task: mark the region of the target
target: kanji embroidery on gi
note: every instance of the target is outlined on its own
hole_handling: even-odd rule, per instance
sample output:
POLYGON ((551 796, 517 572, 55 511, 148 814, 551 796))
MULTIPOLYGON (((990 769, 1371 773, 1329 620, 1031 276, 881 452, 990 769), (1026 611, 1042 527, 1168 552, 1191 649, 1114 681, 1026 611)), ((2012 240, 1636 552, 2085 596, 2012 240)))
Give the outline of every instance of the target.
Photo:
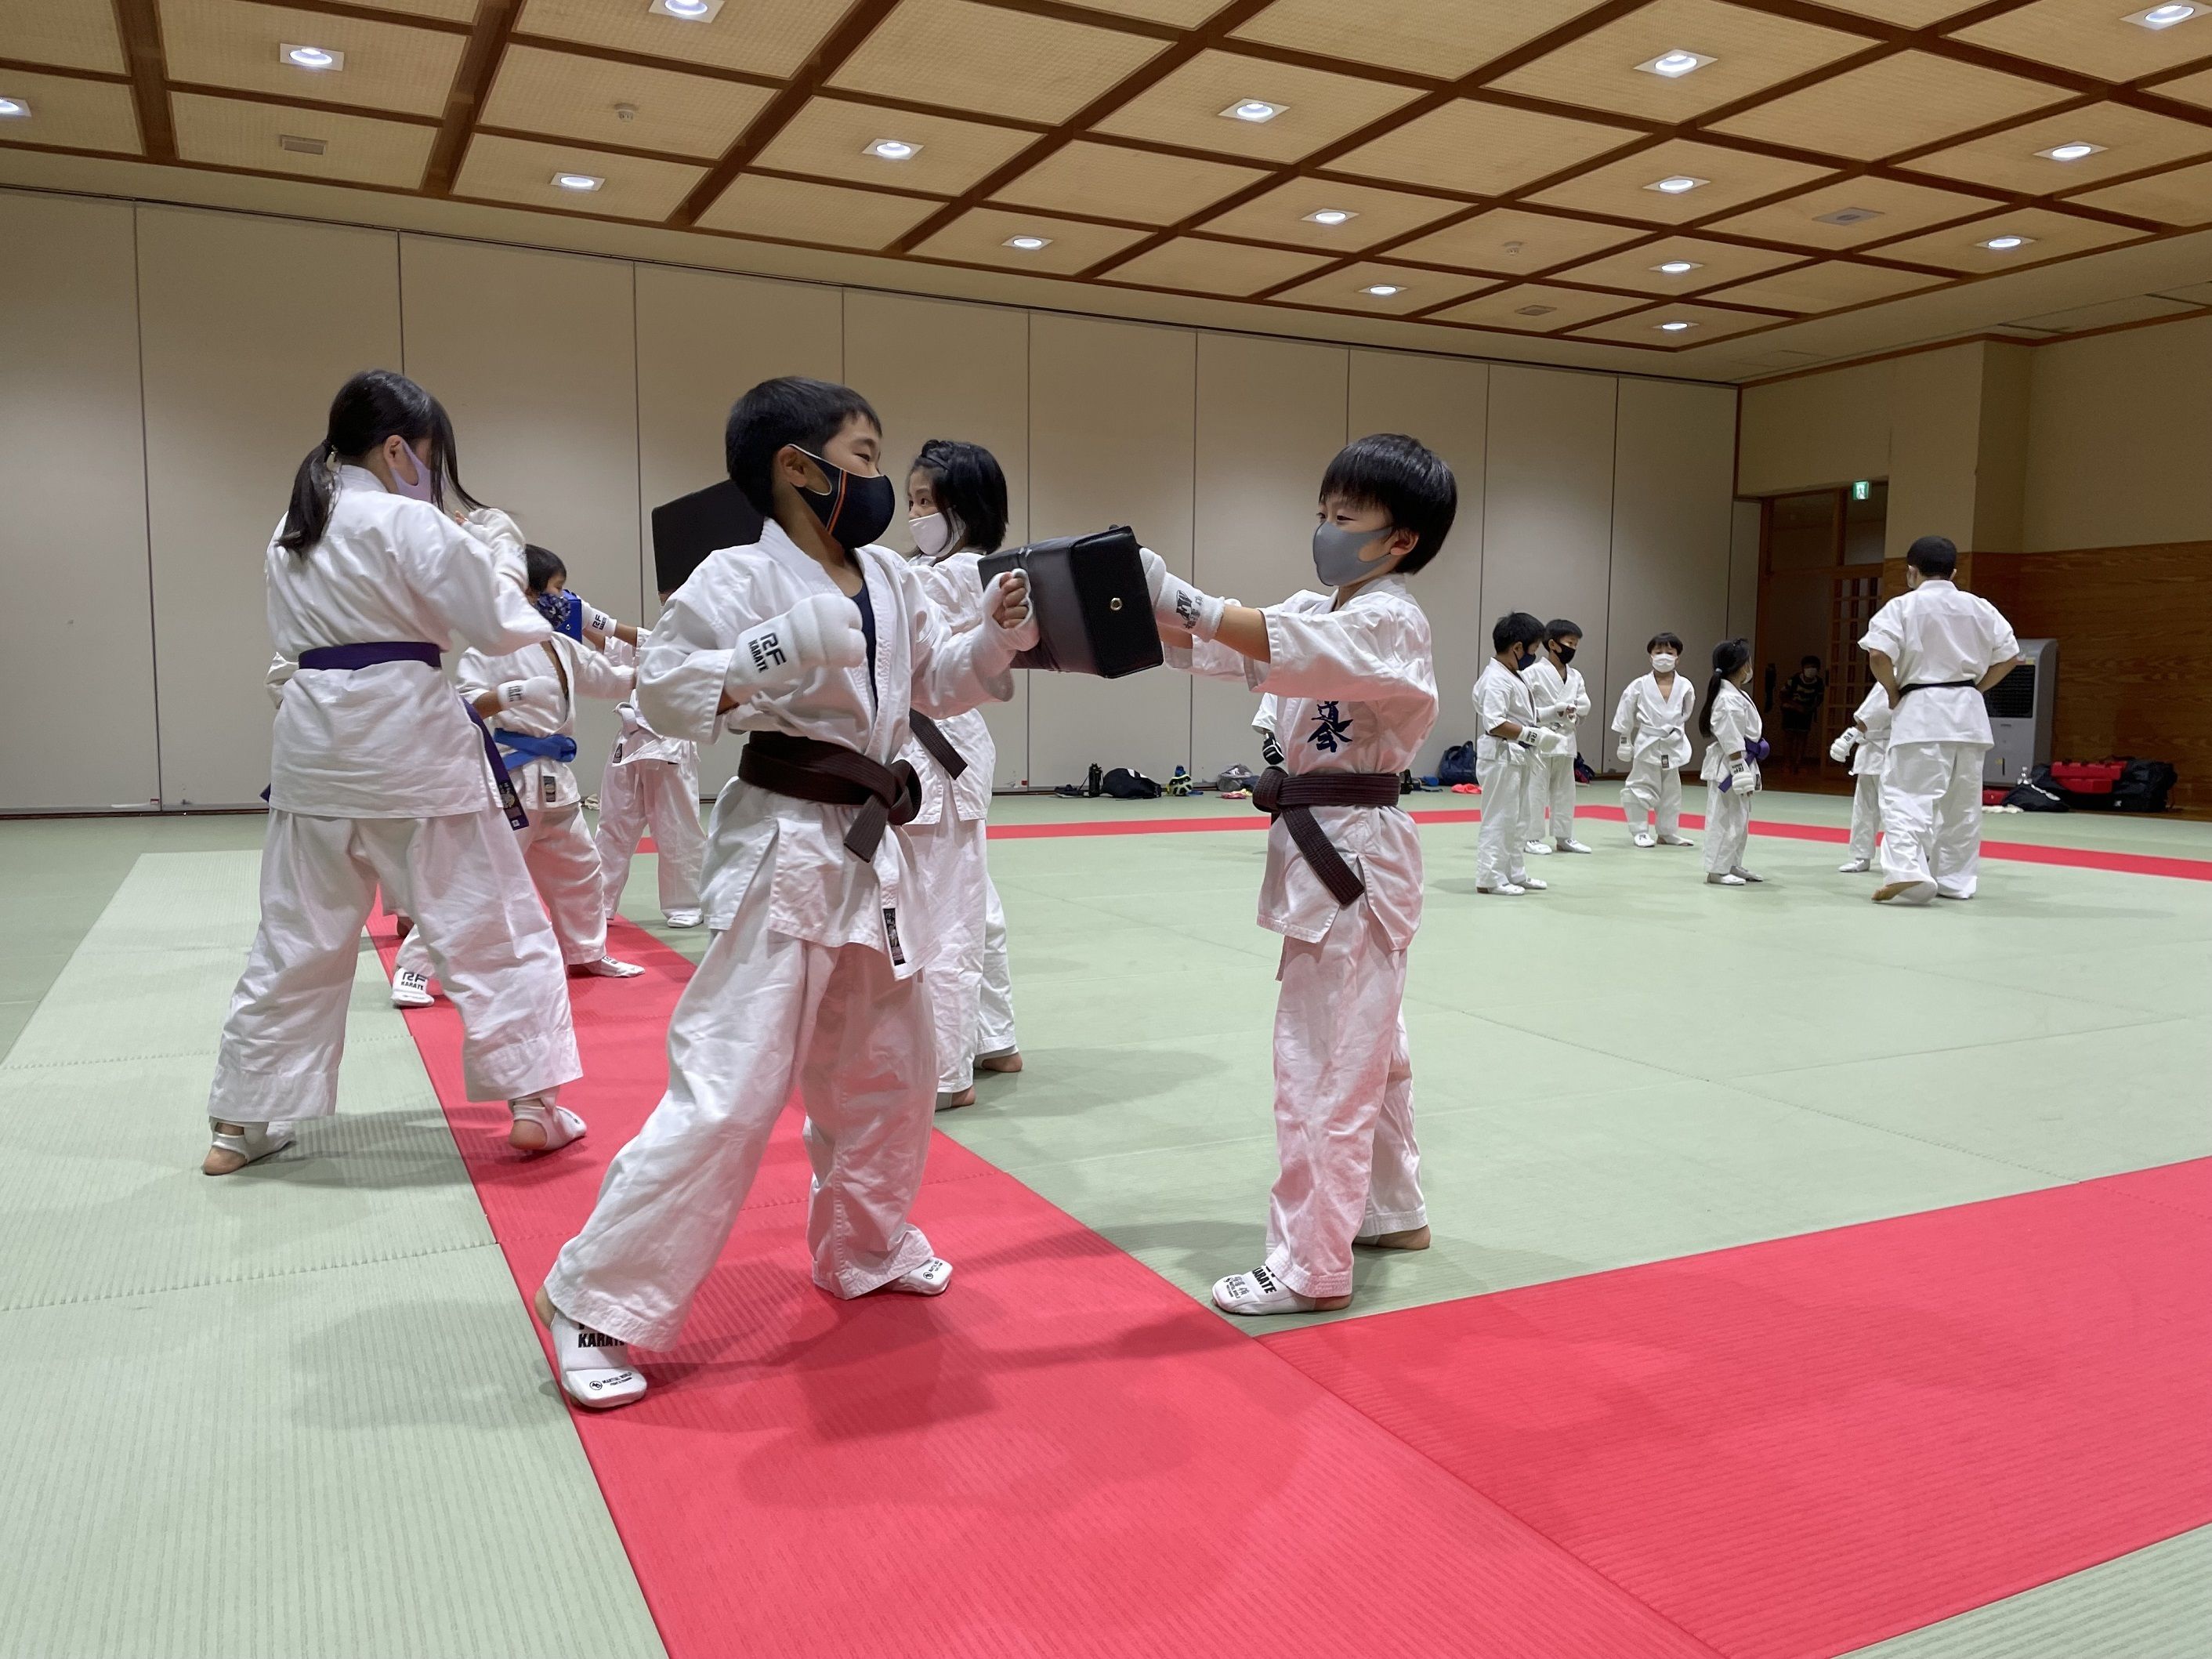
POLYGON ((1315 711, 1316 726, 1307 740, 1316 748, 1326 753, 1333 753, 1350 740, 1352 721, 1340 715, 1338 701, 1332 700, 1317 702, 1315 711))

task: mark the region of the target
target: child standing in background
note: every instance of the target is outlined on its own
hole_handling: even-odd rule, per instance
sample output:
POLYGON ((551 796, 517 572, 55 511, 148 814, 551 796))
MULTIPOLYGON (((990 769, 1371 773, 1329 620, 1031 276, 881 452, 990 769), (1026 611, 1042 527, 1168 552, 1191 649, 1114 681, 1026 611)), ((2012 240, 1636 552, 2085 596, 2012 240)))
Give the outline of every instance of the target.
POLYGON ((1632 768, 1620 797, 1634 846, 1647 848, 1656 844, 1681 847, 1694 845, 1678 833, 1682 788, 1678 769, 1687 763, 1692 752, 1686 728, 1696 700, 1692 687, 1675 672, 1683 642, 1672 632, 1660 632, 1648 641, 1651 672, 1631 683, 1623 691, 1612 726, 1620 740, 1617 755, 1632 768))
POLYGON ((1876 684, 1854 714, 1852 723, 1829 750, 1832 759, 1849 763, 1855 783, 1851 816, 1849 859, 1838 867, 1840 873, 1865 873, 1872 869, 1881 826, 1881 775, 1888 748, 1893 712, 1886 690, 1876 684))
POLYGON ((1571 667, 1583 634, 1577 623, 1561 618, 1547 623, 1542 645, 1525 678, 1538 724, 1566 738, 1563 750, 1531 756, 1525 796, 1523 830, 1525 850, 1530 854, 1564 853, 1589 854, 1590 848, 1572 839, 1576 801, 1575 736, 1579 720, 1590 713, 1591 703, 1580 671, 1571 667))
POLYGON ((1516 611, 1500 617, 1492 627, 1494 656, 1484 667, 1474 686, 1482 814, 1478 842, 1476 884, 1479 894, 1511 896, 1545 890, 1547 884, 1528 874, 1522 854, 1532 832, 1523 821, 1531 763, 1540 753, 1547 755, 1566 745, 1564 735, 1539 726, 1523 671, 1531 665, 1545 625, 1532 614, 1516 611))
POLYGON ((1722 642, 1713 651, 1713 671, 1699 718, 1699 729, 1708 739, 1700 775, 1708 787, 1705 863, 1708 884, 1741 886, 1763 880, 1743 866, 1750 817, 1750 798, 1761 785, 1759 766, 1763 723, 1756 705, 1744 689, 1753 672, 1748 642, 1740 639, 1722 642))

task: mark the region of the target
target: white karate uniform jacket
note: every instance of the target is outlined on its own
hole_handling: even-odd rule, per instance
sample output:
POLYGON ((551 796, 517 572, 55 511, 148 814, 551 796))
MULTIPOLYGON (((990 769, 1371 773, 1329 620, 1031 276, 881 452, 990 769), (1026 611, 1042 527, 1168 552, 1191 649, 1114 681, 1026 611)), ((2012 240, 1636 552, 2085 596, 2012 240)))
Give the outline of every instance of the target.
MULTIPOLYGON (((510 681, 547 676, 565 681, 564 693, 548 703, 533 700, 499 709, 484 717, 488 725, 528 736, 574 736, 576 701, 582 696, 612 701, 629 695, 634 672, 614 662, 606 653, 559 634, 543 644, 496 654, 472 648, 462 653, 456 677, 460 694, 472 701, 510 681)), ((509 773, 525 811, 556 810, 577 805, 582 797, 570 763, 532 757, 509 773)))
POLYGON ((1677 769, 1689 763, 1692 750, 1687 728, 1695 704, 1695 690, 1686 676, 1677 672, 1671 696, 1662 694, 1655 676, 1648 672, 1634 680, 1623 690, 1612 724, 1612 730, 1631 746, 1632 762, 1677 769))
MULTIPOLYGON (((1747 741, 1763 736, 1763 719, 1753 698, 1730 682, 1723 681, 1710 710, 1711 737, 1703 757, 1700 780, 1712 785, 1730 775, 1728 755, 1745 752, 1747 741)), ((1759 765, 1753 760, 1753 790, 1759 787, 1759 765)))
MULTIPOLYGON (((899 753, 915 767, 922 782, 921 807, 914 822, 919 825, 939 823, 949 805, 963 823, 987 819, 995 770, 995 746, 984 715, 976 708, 938 721, 945 737, 968 763, 959 778, 951 780, 910 732, 899 753)), ((908 566, 949 634, 965 634, 985 625, 985 594, 978 568, 981 555, 962 550, 935 562, 916 557, 908 566)))
POLYGON ((1852 776, 1881 775, 1892 735, 1893 713, 1886 690, 1877 684, 1854 713, 1854 720, 1863 724, 1861 739, 1853 750, 1850 770, 1852 776))
POLYGON ((1859 642, 1863 649, 1884 653, 1895 665, 1899 688, 1912 682, 1940 689, 1915 690, 1895 706, 1890 744, 1947 743, 1987 748, 1993 741, 1984 698, 1973 684, 1946 685, 1947 682, 1977 681, 1992 668, 2021 654, 2013 629, 1995 606, 1978 596, 1962 592, 1950 580, 1929 580, 1882 605, 1859 642))
MULTIPOLYGON (((840 744, 890 765, 909 738, 909 707, 939 720, 1012 696, 1012 636, 990 623, 958 635, 946 629, 903 556, 872 544, 857 551, 878 626, 874 684, 866 665, 817 669, 791 687, 754 694, 725 716, 717 713, 738 636, 810 594, 838 592, 828 573, 771 521, 757 544, 714 551, 671 599, 639 655, 637 707, 656 732, 705 746, 728 731, 775 731, 840 744)), ((727 930, 765 866, 769 869, 768 928, 775 934, 824 945, 865 945, 885 954, 899 979, 913 975, 922 956, 903 935, 927 921, 907 878, 902 834, 886 830, 871 865, 862 865, 842 843, 854 809, 790 798, 732 778, 717 800, 710 826, 703 896, 706 925, 727 930)))
POLYGON ((1540 649, 1533 665, 1522 675, 1538 724, 1573 735, 1580 719, 1589 714, 1592 706, 1581 671, 1570 665, 1562 675, 1547 653, 1540 649))
POLYGON ((1534 726, 1538 721, 1528 685, 1523 676, 1505 667, 1493 657, 1483 666, 1473 690, 1478 720, 1478 761, 1485 781, 1493 763, 1516 767, 1530 754, 1515 740, 1492 735, 1496 726, 1509 722, 1525 728, 1534 726))

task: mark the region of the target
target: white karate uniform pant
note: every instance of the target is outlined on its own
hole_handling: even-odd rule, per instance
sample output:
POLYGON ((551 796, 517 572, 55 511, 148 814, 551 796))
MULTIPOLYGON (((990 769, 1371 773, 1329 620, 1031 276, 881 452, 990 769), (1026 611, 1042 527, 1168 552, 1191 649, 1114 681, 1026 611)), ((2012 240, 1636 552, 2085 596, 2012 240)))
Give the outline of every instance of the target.
POLYGON ((1876 771, 1856 775, 1851 811, 1849 851, 1852 860, 1871 865, 1875 859, 1882 823, 1881 805, 1881 774, 1876 771))
MULTIPOLYGON (((529 824, 521 830, 509 830, 535 890, 548 913, 562 962, 569 967, 595 962, 605 956, 606 915, 602 906, 599 855, 585 824, 580 805, 552 809, 528 808, 529 824)), ((427 933, 431 922, 420 911, 410 910, 419 924, 402 944, 395 962, 395 972, 434 973, 427 933)))
POLYGON ((1882 822, 1881 866, 1885 883, 1933 881, 1936 890, 1951 898, 1970 898, 1977 890, 1980 845, 1984 745, 1944 742, 1893 743, 1886 757, 1880 797, 1882 822))
POLYGON ((696 916, 702 908, 701 879, 705 845, 695 765, 650 759, 610 764, 603 774, 596 843, 604 885, 604 908, 610 918, 618 908, 638 842, 649 826, 656 844, 659 902, 665 918, 685 912, 696 916))
POLYGON ((1328 935, 1317 944, 1285 938, 1279 969, 1279 994, 1274 1028, 1275 1114, 1280 1171, 1271 1194, 1266 1266, 1299 1294, 1326 1298, 1350 1292, 1354 1237, 1425 1226, 1427 1215, 1419 1182, 1419 1155, 1413 1132, 1412 1070, 1401 1012, 1407 954, 1393 948, 1364 899, 1340 909, 1328 935))
POLYGON ((907 825, 906 842, 918 886, 929 896, 931 931, 922 971, 932 1014, 940 1096, 957 1095, 972 1086, 977 1054, 1008 1052, 1014 1047, 1003 914, 987 872, 987 823, 981 820, 960 820, 949 811, 937 823, 907 825), (989 1041, 984 1031, 986 1001, 993 1005, 989 1041), (995 975, 988 969, 995 935, 995 975))
POLYGON ((1572 839, 1576 799, 1574 758, 1572 752, 1564 756, 1532 756, 1528 761, 1524 798, 1523 838, 1527 842, 1549 840, 1555 843, 1572 839))
POLYGON ((1480 779, 1482 807, 1477 848, 1477 886, 1485 889, 1521 881, 1526 874, 1524 844, 1531 833, 1523 823, 1530 757, 1516 745, 1508 745, 1504 752, 1483 763, 1480 779))
POLYGON ((921 1182, 932 1131, 935 1072, 927 1003, 920 974, 900 981, 881 951, 855 944, 833 947, 793 939, 769 930, 766 872, 741 905, 733 927, 716 933, 675 1009, 669 1029, 669 1088, 640 1133, 614 1158, 585 1227, 562 1248, 545 1284, 550 1298, 571 1317, 621 1340, 661 1350, 672 1345, 748 1194, 775 1121, 796 1084, 807 1115, 805 1141, 814 1172, 806 1230, 815 1283, 845 1298, 866 1293, 925 1264, 933 1255, 927 1238, 907 1219, 921 1182))
POLYGON ((1678 767, 1639 757, 1632 762, 1631 770, 1621 793, 1621 804, 1631 832, 1643 827, 1648 819, 1656 818, 1657 834, 1666 836, 1678 836, 1683 790, 1678 767))
POLYGON ((1702 848, 1705 871, 1709 874, 1723 874, 1741 866, 1747 848, 1751 814, 1752 793, 1721 789, 1717 782, 1707 784, 1705 836, 1702 848))
POLYGON ((462 1018, 464 1079, 471 1101, 550 1095, 581 1074, 559 951, 503 813, 489 806, 480 813, 422 819, 348 819, 270 812, 260 873, 261 922, 224 1026, 208 1114, 218 1121, 250 1123, 307 1119, 334 1112, 347 1014, 365 919, 380 884, 389 902, 417 920, 410 941, 422 941, 462 1018))

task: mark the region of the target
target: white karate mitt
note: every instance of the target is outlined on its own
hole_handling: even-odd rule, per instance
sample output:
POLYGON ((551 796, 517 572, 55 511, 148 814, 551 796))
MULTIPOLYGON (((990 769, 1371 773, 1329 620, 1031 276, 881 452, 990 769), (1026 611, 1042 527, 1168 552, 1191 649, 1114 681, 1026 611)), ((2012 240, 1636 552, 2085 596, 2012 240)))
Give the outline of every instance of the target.
POLYGON ((786 612, 755 626, 738 637, 726 678, 726 688, 741 699, 747 691, 791 685, 817 669, 856 667, 866 661, 866 638, 857 605, 841 593, 817 593, 804 598, 786 612))
POLYGON ((561 682, 550 675, 541 675, 503 683, 497 689, 500 708, 511 708, 525 703, 550 710, 557 710, 560 706, 562 691, 561 682))

